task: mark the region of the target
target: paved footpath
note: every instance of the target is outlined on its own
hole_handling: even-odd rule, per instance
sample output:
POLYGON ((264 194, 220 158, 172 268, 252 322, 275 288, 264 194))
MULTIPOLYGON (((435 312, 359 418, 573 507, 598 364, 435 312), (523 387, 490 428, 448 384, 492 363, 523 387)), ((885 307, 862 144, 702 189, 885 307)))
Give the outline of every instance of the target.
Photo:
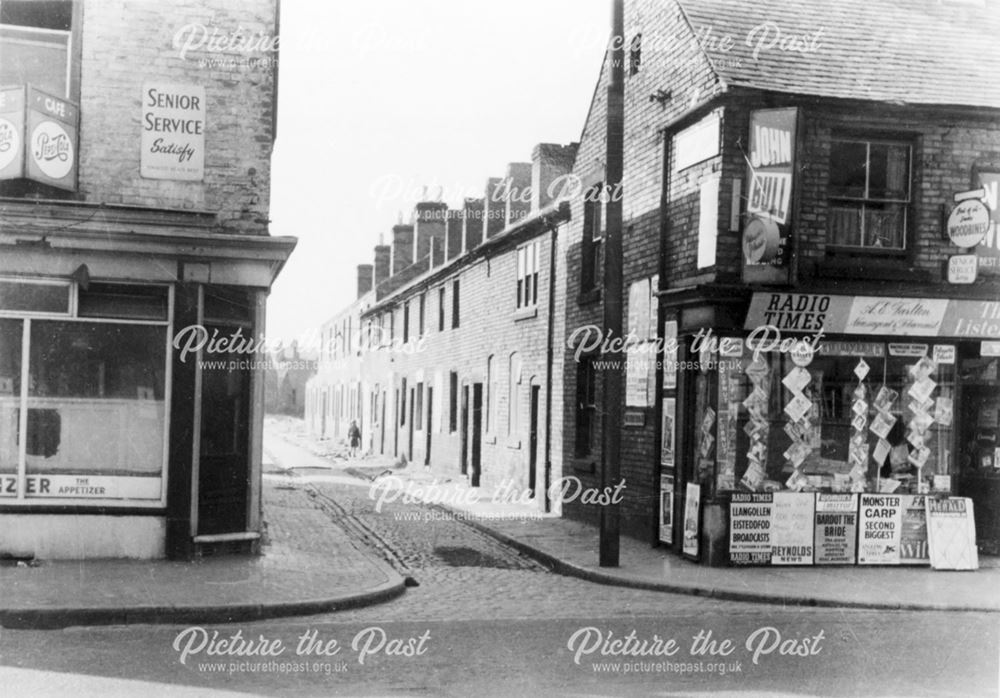
POLYGON ((272 461, 265 463, 263 495, 267 533, 261 556, 228 555, 188 561, 141 561, 121 560, 43 561, 36 566, 0 565, 0 626, 14 628, 50 628, 80 625, 143 623, 230 622, 334 611, 385 601, 405 592, 403 577, 338 524, 310 493, 272 461))

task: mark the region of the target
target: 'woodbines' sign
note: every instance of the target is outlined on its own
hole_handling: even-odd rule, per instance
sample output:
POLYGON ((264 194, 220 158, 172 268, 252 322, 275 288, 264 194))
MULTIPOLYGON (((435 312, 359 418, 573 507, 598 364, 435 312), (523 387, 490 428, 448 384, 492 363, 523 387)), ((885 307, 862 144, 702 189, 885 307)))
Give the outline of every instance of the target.
POLYGON ((206 104, 204 87, 199 86, 156 83, 145 83, 142 90, 141 176, 146 178, 197 181, 204 179, 206 104))
POLYGON ((743 234, 744 280, 754 282, 787 282, 790 252, 790 231, 796 143, 797 109, 753 110, 750 115, 748 166, 749 189, 747 199, 747 220, 743 234))

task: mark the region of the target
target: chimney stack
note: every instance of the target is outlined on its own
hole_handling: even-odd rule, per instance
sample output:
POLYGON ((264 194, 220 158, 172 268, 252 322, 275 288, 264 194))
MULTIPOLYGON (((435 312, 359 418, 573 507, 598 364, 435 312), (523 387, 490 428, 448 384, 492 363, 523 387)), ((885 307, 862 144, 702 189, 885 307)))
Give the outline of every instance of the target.
POLYGON ((383 282, 391 276, 391 246, 382 244, 381 240, 379 245, 375 246, 374 251, 374 260, 373 283, 376 288, 383 282))
POLYGON ((447 215, 446 238, 446 256, 447 260, 451 260, 461 254, 463 245, 463 222, 462 211, 454 210, 448 210, 447 215))
POLYGON ((483 240, 491 238, 505 228, 506 212, 506 205, 503 192, 503 180, 499 178, 489 178, 486 185, 483 218, 483 240))
POLYGON ((373 273, 374 267, 370 264, 362 264, 357 266, 357 297, 359 298, 372 290, 373 286, 373 273))
MULTIPOLYGON (((550 188, 557 179, 572 172, 577 150, 579 143, 573 143, 563 146, 556 144, 541 143, 535 146, 532 155, 532 165, 531 184, 532 192, 531 211, 536 212, 551 204, 565 187, 556 185, 550 193, 550 188)), ((567 189, 566 194, 571 190, 567 189)))
POLYGON ((485 204, 484 199, 476 199, 466 198, 462 212, 463 226, 463 251, 468 252, 480 245, 483 240, 485 204))
POLYGON ((432 253, 432 240, 439 239, 443 247, 446 230, 447 204, 440 202, 433 202, 425 201, 417 204, 415 211, 415 250, 414 263, 421 260, 432 253))
POLYGON ((505 212, 505 226, 513 225, 529 214, 531 203, 532 163, 509 163, 503 185, 505 212))
POLYGON ((412 225, 398 224, 393 227, 393 233, 391 274, 394 276, 412 264, 414 260, 413 254, 414 250, 414 229, 412 225))

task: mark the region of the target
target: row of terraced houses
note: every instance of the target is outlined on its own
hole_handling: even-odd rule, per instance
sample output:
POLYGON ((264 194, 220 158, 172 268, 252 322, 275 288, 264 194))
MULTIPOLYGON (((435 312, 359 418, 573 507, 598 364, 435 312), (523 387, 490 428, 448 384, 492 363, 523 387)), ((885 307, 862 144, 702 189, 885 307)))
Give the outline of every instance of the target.
MULTIPOLYGON (((373 263, 358 266, 358 299, 324 324, 320 371, 307 387, 306 418, 315 436, 341 440, 353 419, 362 427, 364 451, 400 457, 479 487, 513 486, 532 492, 537 509, 595 522, 599 506, 550 497, 549 484, 573 475, 586 487, 598 487, 604 462, 601 427, 607 371, 622 370, 620 475, 624 479, 623 532, 714 563, 757 553, 735 543, 729 521, 734 494, 880 496, 973 496, 980 547, 997 546, 1000 505, 1000 258, 998 188, 1000 181, 1000 87, 989 67, 997 65, 1000 22, 993 2, 812 0, 791 9, 776 0, 745 5, 734 0, 626 0, 622 52, 608 51, 578 143, 540 145, 456 209, 434 200, 417 204, 410 222, 392 227, 390 243, 375 246, 373 263), (606 132, 613 56, 624 61, 623 324, 632 345, 615 369, 604 363, 594 330, 602 325, 606 201, 606 132), (765 329, 812 351, 796 353, 762 341, 765 329)), ((823 562, 819 546, 795 564, 823 562)), ((856 563, 863 544, 834 562, 856 563)))

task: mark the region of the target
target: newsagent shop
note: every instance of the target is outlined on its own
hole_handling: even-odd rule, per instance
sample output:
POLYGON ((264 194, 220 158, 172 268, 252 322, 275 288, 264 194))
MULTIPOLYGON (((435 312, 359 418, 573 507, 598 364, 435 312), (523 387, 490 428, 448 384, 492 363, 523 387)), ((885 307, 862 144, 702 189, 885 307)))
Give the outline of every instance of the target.
POLYGON ((975 535, 983 551, 996 554, 1000 536, 996 512, 1000 486, 1000 340, 1000 302, 965 299, 894 297, 755 291, 747 300, 719 302, 713 317, 733 320, 721 330, 696 326, 705 309, 689 309, 667 324, 667 332, 679 335, 679 364, 696 367, 665 382, 664 414, 678 418, 676 451, 687 455, 685 468, 662 479, 661 540, 673 540, 676 519, 682 554, 708 563, 742 565, 931 564, 929 537, 950 537, 938 547, 948 567, 976 566, 975 535), (682 486, 683 511, 673 516, 673 490, 682 486))

